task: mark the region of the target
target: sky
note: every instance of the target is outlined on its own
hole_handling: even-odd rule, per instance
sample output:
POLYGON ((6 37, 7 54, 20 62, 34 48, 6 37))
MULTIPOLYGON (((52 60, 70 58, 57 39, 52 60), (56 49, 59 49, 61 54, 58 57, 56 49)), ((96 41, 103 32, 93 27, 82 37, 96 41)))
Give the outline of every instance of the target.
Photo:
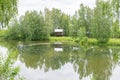
POLYGON ((75 12, 76 11, 79 9, 81 3, 83 3, 85 5, 91 7, 89 8, 94 8, 95 6, 95 0, 19 0, 18 5, 18 14, 20 15, 24 15, 25 11, 29 10, 32 11, 30 10, 44 11, 44 8, 47 8, 51 10, 52 8, 56 8, 61 10, 63 12, 70 15, 73 15, 75 12))

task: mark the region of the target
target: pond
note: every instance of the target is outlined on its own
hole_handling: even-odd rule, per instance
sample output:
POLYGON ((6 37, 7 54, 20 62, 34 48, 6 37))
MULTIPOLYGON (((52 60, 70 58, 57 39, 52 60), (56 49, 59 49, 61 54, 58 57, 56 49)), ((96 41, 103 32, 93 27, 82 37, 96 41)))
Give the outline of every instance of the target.
POLYGON ((96 46, 91 46, 85 47, 81 46, 78 44, 71 44, 58 42, 54 43, 49 43, 33 42, 29 42, 25 43, 21 42, 7 42, 4 41, 0 42, 0 53, 5 54, 9 53, 11 51, 17 50, 18 53, 17 58, 14 65, 20 67, 20 72, 18 73, 26 79, 24 80, 119 80, 120 78, 119 73, 120 75, 120 47, 118 46, 105 47, 105 46, 100 47, 96 46))

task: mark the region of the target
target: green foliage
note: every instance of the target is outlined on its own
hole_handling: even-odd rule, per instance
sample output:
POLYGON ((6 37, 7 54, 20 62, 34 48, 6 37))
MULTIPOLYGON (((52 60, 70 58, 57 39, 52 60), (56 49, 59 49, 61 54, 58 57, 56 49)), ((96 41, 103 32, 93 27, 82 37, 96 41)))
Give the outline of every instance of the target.
POLYGON ((118 13, 120 12, 119 5, 119 0, 112 0, 108 1, 100 0, 96 0, 96 7, 93 9, 90 8, 81 4, 79 9, 77 10, 73 16, 70 16, 62 12, 61 10, 53 8, 54 9, 50 10, 46 8, 43 14, 41 13, 43 12, 38 13, 37 11, 30 11, 32 12, 27 11, 24 16, 21 16, 19 21, 15 20, 13 22, 12 26, 9 28, 8 29, 7 33, 6 38, 10 39, 19 40, 25 40, 29 41, 34 40, 48 40, 50 35, 53 36, 54 34, 54 29, 59 28, 64 30, 64 36, 71 36, 74 38, 79 38, 79 39, 75 41, 83 40, 81 39, 85 37, 91 38, 95 38, 101 43, 106 43, 109 39, 110 37, 115 38, 120 38, 119 21, 120 14, 118 13))
POLYGON ((78 9, 78 12, 77 10, 74 16, 72 16, 71 25, 72 23, 71 34, 73 37, 77 37, 81 38, 81 36, 82 36, 86 37, 84 36, 90 37, 91 36, 90 31, 91 33, 91 27, 93 27, 92 24, 93 14, 93 10, 88 7, 83 5, 83 4, 80 5, 80 9, 78 9), (80 33, 84 31, 84 34, 80 33), (85 30, 82 30, 83 27, 85 30))
POLYGON ((92 30, 93 32, 94 37, 98 40, 98 42, 102 43, 106 43, 109 39, 110 38, 111 30, 110 31, 111 23, 110 25, 111 22, 110 17, 107 13, 107 12, 109 8, 108 5, 104 10, 104 5, 106 5, 105 2, 101 1, 99 2, 98 0, 97 5, 97 6, 94 11, 94 17, 93 21, 94 19, 93 23, 94 22, 92 30))
POLYGON ((22 28, 22 32, 25 39, 26 40, 45 40, 49 38, 49 29, 48 29, 46 25, 45 27, 45 23, 44 18, 41 12, 39 14, 35 11, 31 11, 33 12, 26 12, 25 16, 24 16, 20 22, 20 27, 22 28))
POLYGON ((120 38, 120 32, 118 22, 117 21, 113 23, 111 30, 111 38, 120 38))
POLYGON ((84 27, 85 29, 85 35, 88 37, 90 37, 90 33, 89 35, 90 31, 90 30, 92 26, 93 12, 93 10, 88 7, 83 5, 82 3, 80 6, 80 9, 78 11, 78 23, 79 27, 84 27))
POLYGON ((74 38, 78 37, 78 32, 80 28, 78 25, 77 14, 77 12, 72 18, 71 22, 70 35, 71 36, 74 38))
POLYGON ((88 40, 88 44, 97 45, 97 40, 92 38, 89 38, 88 40))
POLYGON ((17 20, 14 20, 12 26, 10 26, 6 32, 5 37, 4 35, 5 39, 14 40, 19 40, 21 37, 19 33, 20 33, 20 29, 18 28, 20 28, 17 20))
POLYGON ((6 38, 11 39, 20 40, 20 39, 29 41, 36 40, 48 40, 49 38, 49 28, 47 28, 47 26, 45 24, 44 18, 41 12, 39 14, 35 11, 29 12, 28 10, 25 14, 25 16, 22 16, 20 19, 19 23, 17 22, 16 22, 12 25, 13 26, 9 28, 8 31, 6 38))
POLYGON ((111 33, 112 31, 111 36, 113 38, 120 38, 120 0, 110 0, 111 10, 110 12, 112 13, 111 17, 112 15, 112 24, 111 33))
POLYGON ((84 27, 82 27, 79 29, 78 36, 80 39, 81 39, 85 37, 86 37, 86 32, 84 27))
POLYGON ((52 17, 52 12, 48 9, 46 7, 44 13, 45 17, 44 15, 45 19, 45 26, 49 29, 50 33, 50 35, 53 35, 54 30, 52 17))
POLYGON ((77 37, 74 41, 78 43, 80 42, 81 45, 82 43, 82 45, 86 42, 87 43, 86 39, 84 38, 88 38, 86 36, 86 32, 84 27, 80 27, 80 28, 77 34, 77 37))
POLYGON ((115 39, 113 38, 112 40, 111 38, 107 44, 108 45, 118 45, 119 47, 120 43, 120 39, 115 39))
POLYGON ((7 55, 9 56, 5 59, 6 58, 1 56, 0 59, 0 80, 15 80, 15 77, 18 75, 19 69, 18 67, 14 68, 16 67, 13 67, 14 62, 16 58, 16 54, 17 56, 16 51, 14 51, 14 52, 7 55))
POLYGON ((61 10, 53 8, 51 12, 52 16, 51 14, 53 25, 54 28, 60 28, 61 26, 60 27, 60 22, 61 14, 62 14, 61 10))
POLYGON ((50 42, 57 42, 55 41, 62 42, 73 42, 73 39, 70 37, 50 37, 50 42))
POLYGON ((63 13, 61 16, 60 24, 61 28, 65 29, 64 30, 64 34, 65 36, 69 36, 70 34, 70 17, 67 15, 63 13))
POLYGON ((120 29, 120 0, 111 0, 111 5, 113 17, 113 22, 115 22, 116 24, 116 21, 118 26, 120 29))
POLYGON ((0 22, 2 26, 2 28, 6 27, 11 19, 11 18, 15 16, 16 13, 17 15, 17 4, 18 0, 0 0, 0 22))
MULTIPOLYGON (((109 46, 114 45, 118 45, 119 47, 120 43, 120 39, 113 39, 115 38, 111 39, 106 43, 103 45, 111 45, 109 46)), ((88 44, 92 45, 90 44, 95 45, 101 45, 101 43, 98 43, 96 39, 90 38, 88 40, 88 44)))
POLYGON ((61 10, 53 8, 51 11, 47 9, 45 9, 45 14, 44 12, 45 16, 45 25, 49 28, 51 36, 52 35, 54 35, 54 29, 59 29, 57 28, 62 29, 64 29, 64 34, 65 36, 69 36, 70 34, 70 16, 62 12, 61 11, 61 10))
POLYGON ((86 37, 82 38, 82 40, 80 42, 81 45, 87 46, 88 44, 88 39, 89 38, 86 37))
POLYGON ((0 30, 0 37, 4 37, 6 32, 6 30, 0 30))

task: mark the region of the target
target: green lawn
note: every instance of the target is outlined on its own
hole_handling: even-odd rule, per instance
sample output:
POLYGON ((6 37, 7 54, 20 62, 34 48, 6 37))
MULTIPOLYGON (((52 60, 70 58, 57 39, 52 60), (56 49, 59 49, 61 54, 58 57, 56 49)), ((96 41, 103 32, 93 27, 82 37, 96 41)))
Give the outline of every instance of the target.
POLYGON ((62 42, 73 42, 73 39, 70 37, 50 37, 50 42, 57 42, 55 41, 62 42))
POLYGON ((0 37, 4 37, 6 32, 6 30, 0 30, 0 37))
POLYGON ((108 43, 106 44, 111 45, 120 45, 120 39, 110 39, 108 43))
MULTIPOLYGON (((75 41, 76 40, 71 37, 50 37, 50 42, 58 42, 56 41, 61 42, 65 42, 74 43, 75 41)), ((111 39, 106 43, 101 43, 104 45, 120 45, 120 39, 111 39)), ((98 45, 97 40, 92 38, 88 38, 88 44, 93 45, 98 45)), ((101 44, 100 42, 99 44, 101 44)))

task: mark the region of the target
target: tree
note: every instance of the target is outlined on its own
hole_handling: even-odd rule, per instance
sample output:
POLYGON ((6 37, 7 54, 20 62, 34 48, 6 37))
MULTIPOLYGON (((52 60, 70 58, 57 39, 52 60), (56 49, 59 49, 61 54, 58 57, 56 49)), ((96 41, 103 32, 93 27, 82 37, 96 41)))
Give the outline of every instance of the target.
POLYGON ((43 17, 42 12, 39 12, 39 13, 36 11, 30 11, 32 12, 27 11, 25 14, 25 15, 21 21, 20 23, 20 27, 23 29, 21 30, 23 34, 22 35, 24 39, 25 37, 25 40, 45 40, 49 38, 49 27, 48 29, 46 25, 45 27, 45 23, 44 16, 43 17))
POLYGON ((112 23, 113 21, 112 28, 112 38, 119 38, 120 37, 119 33, 120 35, 120 0, 113 0, 109 1, 111 2, 111 7, 112 15, 113 18, 112 21, 113 19, 112 23))
POLYGON ((70 21, 70 17, 67 15, 63 13, 62 14, 60 18, 60 27, 64 29, 64 34, 65 36, 69 36, 70 34, 70 26, 69 28, 70 21))
POLYGON ((30 11, 32 12, 27 11, 24 16, 21 16, 19 22, 12 25, 12 27, 8 28, 8 32, 6 38, 11 39, 19 40, 20 39, 30 41, 32 41, 35 40, 33 41, 38 40, 48 40, 49 38, 49 28, 47 28, 47 25, 46 27, 44 17, 40 11, 39 13, 36 11, 30 11))
POLYGON ((93 10, 88 7, 83 5, 82 3, 80 6, 80 9, 78 11, 78 23, 79 27, 81 27, 85 28, 85 33, 87 37, 90 37, 90 30, 92 22, 93 14, 93 10))
POLYGON ((7 26, 12 17, 14 17, 17 13, 17 4, 18 0, 0 0, 0 23, 2 27, 0 28, 3 28, 7 26))
POLYGON ((120 30, 120 0, 112 0, 111 4, 113 11, 115 22, 116 24, 116 21, 119 27, 120 30))
MULTIPOLYGON (((70 16, 62 12, 61 11, 61 10, 53 8, 50 14, 52 16, 50 17, 49 15, 50 19, 51 24, 52 23, 50 27, 51 29, 52 34, 54 30, 54 29, 59 28, 65 29, 64 30, 64 35, 67 36, 69 35, 70 31, 69 32, 70 28, 69 26, 70 22, 70 16), (52 27, 51 28, 51 26, 52 26, 52 27)), ((46 19, 47 22, 46 23, 50 22, 47 20, 49 19, 46 15, 47 21, 46 19)))
POLYGON ((99 42, 107 42, 109 40, 111 32, 110 27, 111 29, 111 19, 109 15, 109 6, 108 2, 100 1, 102 0, 97 0, 96 5, 97 5, 95 9, 94 10, 94 17, 93 21, 94 19, 93 23, 94 21, 93 26, 93 30, 92 28, 94 36, 98 41, 99 42))
POLYGON ((77 11, 74 16, 72 16, 71 20, 70 24, 71 23, 70 35, 75 38, 78 37, 78 33, 80 28, 78 22, 77 15, 78 17, 77 11))
POLYGON ((60 19, 62 14, 61 10, 53 8, 51 12, 52 12, 52 16, 51 14, 52 18, 53 26, 55 28, 60 28, 60 19))
POLYGON ((92 23, 94 15, 92 14, 94 14, 92 9, 91 9, 88 7, 86 7, 86 26, 85 24, 86 36, 89 37, 93 37, 91 32, 92 32, 93 23, 92 23))
POLYGON ((53 25, 52 17, 52 13, 49 9, 45 8, 44 10, 45 20, 45 25, 49 30, 52 36, 52 34, 54 29, 52 28, 54 28, 53 25))

